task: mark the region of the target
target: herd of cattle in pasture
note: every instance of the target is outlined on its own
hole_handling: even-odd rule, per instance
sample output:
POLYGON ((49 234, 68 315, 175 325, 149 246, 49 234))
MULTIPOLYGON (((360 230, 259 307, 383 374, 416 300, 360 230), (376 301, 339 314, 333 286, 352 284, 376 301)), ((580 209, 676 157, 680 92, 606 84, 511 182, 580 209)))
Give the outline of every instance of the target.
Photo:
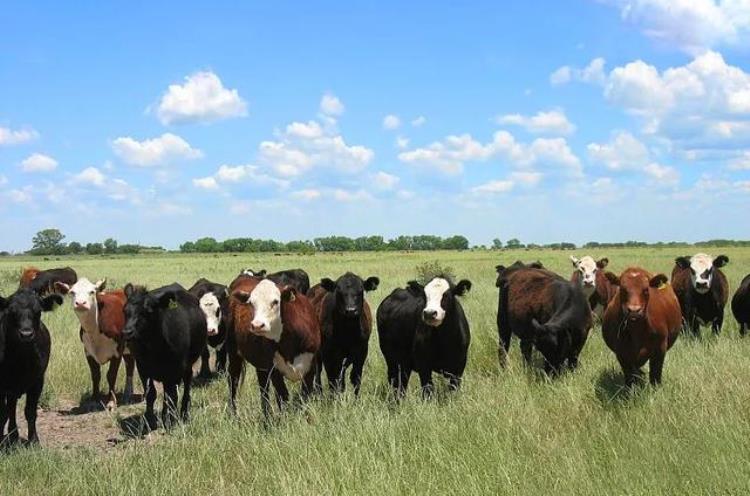
MULTIPOLYGON (((199 377, 210 377, 209 348, 216 349, 216 370, 229 376, 229 406, 235 412, 237 391, 247 361, 255 367, 264 416, 272 416, 271 385, 279 408, 290 398, 286 381, 301 382, 301 399, 322 392, 322 372, 326 375, 329 391, 343 392, 347 370, 355 394, 359 394, 374 316, 364 294, 379 287, 378 277, 363 278, 348 271, 336 280, 325 278, 311 288, 308 274, 299 268, 275 273, 245 269, 227 286, 201 278, 188 290, 176 283, 153 290, 131 284, 120 289, 106 290, 106 279, 95 282, 79 277, 72 268, 44 270, 24 269, 17 292, 6 298, 0 297, 0 446, 20 441, 15 412, 18 399, 25 394, 29 444, 38 442, 35 419, 51 349, 50 334, 40 315, 56 308, 67 294, 80 324, 80 337, 90 370, 93 398, 109 409, 116 408, 116 381, 121 361, 126 365, 125 399, 133 394, 133 375, 137 368, 146 401, 145 421, 149 429, 157 428, 155 381, 163 384, 162 422, 167 428, 177 420, 177 387, 182 382, 183 390, 179 413, 183 421, 188 418, 194 364, 201 358, 199 377), (100 394, 101 366, 107 364, 107 394, 100 394)), ((530 364, 534 348, 543 356, 545 372, 554 377, 566 368, 575 369, 595 318, 601 320, 603 339, 619 361, 628 387, 639 381, 642 366, 649 362, 649 383, 660 384, 665 357, 681 329, 697 334, 703 324, 719 334, 730 289, 721 268, 730 260, 725 256, 699 255, 677 258, 671 278, 632 266, 618 275, 605 270, 609 260, 571 257, 575 270, 570 278, 562 277, 537 263, 497 266, 499 355, 500 366, 505 366, 512 336, 517 336, 525 363, 530 364)), ((380 347, 387 366, 387 378, 397 400, 404 395, 412 372, 417 372, 425 398, 433 392, 433 373, 445 376, 452 390, 460 388, 470 344, 470 327, 459 298, 471 290, 472 282, 438 274, 423 285, 413 280, 391 292, 380 304, 375 314, 380 347)), ((732 309, 744 337, 750 323, 750 274, 743 279, 732 300, 732 309)))

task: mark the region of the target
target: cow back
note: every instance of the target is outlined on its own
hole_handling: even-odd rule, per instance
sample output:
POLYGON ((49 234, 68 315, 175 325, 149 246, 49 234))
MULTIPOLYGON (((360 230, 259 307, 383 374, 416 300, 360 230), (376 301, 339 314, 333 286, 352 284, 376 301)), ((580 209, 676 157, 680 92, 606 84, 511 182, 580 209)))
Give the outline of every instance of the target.
POLYGON ((101 333, 114 340, 118 341, 122 339, 122 332, 125 325, 125 318, 124 309, 127 299, 123 290, 116 290, 97 294, 98 316, 99 329, 101 333))

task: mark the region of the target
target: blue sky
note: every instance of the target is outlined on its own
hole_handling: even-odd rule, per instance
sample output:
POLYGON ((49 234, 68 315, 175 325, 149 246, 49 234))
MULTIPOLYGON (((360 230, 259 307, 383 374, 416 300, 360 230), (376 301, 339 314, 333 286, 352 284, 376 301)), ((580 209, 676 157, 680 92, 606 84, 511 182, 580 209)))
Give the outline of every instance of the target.
POLYGON ((246 6, 228 2, 188 8, 179 2, 58 5, 52 2, 8 2, 4 7, 0 45, 0 249, 23 250, 38 229, 58 226, 71 241, 95 242, 107 238, 173 247, 200 236, 306 239, 322 235, 464 234, 475 244, 516 237, 526 242, 648 240, 697 240, 720 237, 748 239, 750 194, 750 2, 738 0, 573 0, 566 2, 321 2, 300 6, 296 1, 246 6))

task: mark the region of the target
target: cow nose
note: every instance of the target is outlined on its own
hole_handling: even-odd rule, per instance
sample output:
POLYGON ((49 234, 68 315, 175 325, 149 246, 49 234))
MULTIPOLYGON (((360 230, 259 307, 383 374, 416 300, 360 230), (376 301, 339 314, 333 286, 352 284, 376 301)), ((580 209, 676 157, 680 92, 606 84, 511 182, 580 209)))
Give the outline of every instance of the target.
POLYGON ((350 316, 355 316, 358 314, 357 307, 355 306, 349 306, 345 308, 345 313, 350 316))
POLYGON ((78 309, 85 309, 86 307, 86 303, 84 302, 75 302, 75 308, 78 309))
POLYGON ((19 332, 23 338, 28 338, 32 336, 34 332, 33 328, 28 328, 24 327, 19 329, 19 332))
POLYGON ((253 321, 252 323, 251 321, 251 326, 252 330, 257 331, 262 331, 264 330, 266 326, 264 322, 257 322, 253 321))
POLYGON ((426 320, 434 320, 437 315, 437 311, 435 310, 424 310, 423 313, 423 318, 426 320))
POLYGON ((213 336, 217 334, 218 332, 216 328, 209 328, 207 331, 208 335, 213 336))
POLYGON ((639 305, 627 305, 627 310, 628 314, 632 316, 641 314, 643 306, 639 305))
POLYGON ((706 282, 698 282, 697 281, 696 286, 701 289, 705 289, 708 288, 708 283, 706 282))

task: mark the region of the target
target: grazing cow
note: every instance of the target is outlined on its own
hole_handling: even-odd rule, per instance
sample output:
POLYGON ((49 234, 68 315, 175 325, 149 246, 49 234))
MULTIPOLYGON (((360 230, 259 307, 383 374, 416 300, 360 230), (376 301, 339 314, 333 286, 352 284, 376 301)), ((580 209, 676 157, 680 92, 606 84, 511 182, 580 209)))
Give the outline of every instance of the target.
POLYGON ((570 258, 575 268, 571 276, 571 281, 580 285, 584 294, 588 300, 592 312, 600 318, 616 291, 616 287, 609 282, 604 271, 610 261, 606 258, 603 258, 598 261, 589 256, 585 256, 580 259, 572 256, 570 258))
POLYGON ((31 289, 41 295, 57 292, 56 283, 60 282, 72 286, 77 282, 77 275, 75 271, 69 267, 44 270, 40 270, 33 268, 26 268, 21 276, 20 287, 31 289))
POLYGON ((750 273, 742 281, 734 295, 731 304, 733 313, 740 327, 739 331, 741 336, 745 336, 750 325, 750 273))
POLYGON ((125 360, 126 370, 126 384, 124 390, 124 396, 126 403, 132 395, 135 360, 129 349, 125 345, 123 330, 125 323, 124 307, 126 302, 126 297, 122 289, 104 293, 106 279, 93 283, 86 278, 81 278, 73 286, 57 281, 56 286, 59 292, 70 295, 73 309, 80 322, 80 338, 83 344, 86 358, 89 366, 92 383, 92 397, 94 401, 101 401, 100 390, 101 366, 108 362, 107 382, 109 390, 104 403, 108 410, 115 409, 117 401, 115 391, 116 382, 121 360, 125 360))
POLYGON ((241 271, 240 275, 244 275, 252 277, 267 278, 282 287, 290 286, 297 290, 297 292, 306 295, 310 288, 310 281, 309 276, 303 269, 290 269, 268 274, 265 269, 257 271, 247 268, 241 271))
POLYGON ((690 329, 695 336, 700 335, 700 326, 710 324, 714 334, 718 336, 722 327, 724 315, 724 309, 729 297, 729 288, 727 278, 720 269, 729 262, 728 256, 722 255, 715 258, 702 253, 689 257, 678 257, 675 261, 675 266, 672 272, 671 282, 680 304, 684 321, 685 329, 690 329))
POLYGON ((271 410, 269 382, 273 384, 279 408, 288 400, 289 395, 284 378, 295 382, 302 381, 302 393, 304 398, 312 391, 316 366, 315 359, 320 347, 321 338, 319 324, 310 301, 293 287, 287 286, 282 288, 270 280, 257 277, 239 276, 230 286, 231 295, 227 345, 229 362, 228 369, 230 380, 230 407, 236 412, 236 394, 245 360, 255 367, 260 391, 262 408, 265 418, 269 418, 271 410))
POLYGON ((397 397, 401 398, 405 394, 412 370, 419 375, 424 398, 430 397, 433 391, 433 372, 441 374, 449 380, 451 390, 459 389, 466 364, 470 337, 469 324, 457 296, 464 296, 471 288, 471 282, 463 279, 455 285, 448 276, 436 276, 425 287, 415 281, 410 281, 406 289, 396 288, 378 307, 376 315, 380 347, 386 362, 388 379, 397 397))
POLYGON ((188 291, 199 300, 200 306, 205 316, 207 325, 207 345, 201 356, 201 367, 198 376, 202 378, 210 378, 209 353, 208 345, 216 349, 216 372, 225 372, 227 354, 225 346, 226 334, 226 321, 228 317, 229 304, 228 291, 226 286, 200 278, 188 291))
POLYGON ((151 291, 128 284, 124 289, 127 300, 124 309, 126 321, 123 333, 128 346, 135 356, 139 374, 144 385, 146 400, 145 418, 150 429, 155 429, 158 423, 153 409, 157 393, 153 382, 160 381, 164 387, 162 418, 165 427, 169 428, 176 419, 177 385, 183 382, 183 392, 180 411, 182 420, 188 420, 192 374, 192 366, 206 346, 207 324, 198 300, 177 283, 173 284, 151 291))
POLYGON ((365 292, 376 290, 379 283, 378 277, 370 277, 365 280, 348 271, 335 281, 325 277, 318 286, 324 291, 313 288, 309 292, 315 296, 311 298, 311 302, 319 319, 322 337, 320 352, 320 361, 316 375, 317 386, 321 384, 321 371, 324 366, 330 389, 337 392, 343 392, 345 385, 343 377, 348 366, 352 366, 350 378, 355 394, 359 393, 364 363, 367 357, 369 340, 372 329, 372 316, 369 304, 364 298, 365 292))
POLYGON ((51 345, 50 334, 45 324, 41 322, 41 313, 50 311, 63 302, 61 295, 54 294, 43 297, 28 289, 19 289, 16 293, 7 298, 0 297, 0 445, 18 443, 19 435, 16 417, 17 402, 22 395, 26 394, 26 402, 24 411, 28 427, 28 444, 35 444, 39 442, 36 426, 37 408, 44 384, 44 377, 49 361, 51 345), (8 423, 7 435, 4 429, 8 423))
POLYGON ((512 334, 518 336, 523 357, 527 365, 531 363, 532 348, 536 347, 545 359, 545 372, 554 375, 559 373, 566 361, 571 370, 577 368, 579 355, 585 343, 592 324, 592 313, 587 300, 579 284, 566 280, 553 272, 517 262, 507 268, 501 265, 496 267, 498 275, 496 285, 499 289, 497 320, 499 339, 498 353, 501 367, 506 365, 512 334))
POLYGON ((615 354, 624 374, 626 386, 632 386, 641 375, 641 368, 648 360, 650 384, 656 385, 661 383, 663 366, 666 354, 677 338, 681 325, 681 314, 678 299, 664 274, 653 275, 642 268, 628 268, 618 277, 613 274, 607 276, 618 289, 615 296, 609 304, 604 315, 602 325, 602 333, 605 343, 615 354))

